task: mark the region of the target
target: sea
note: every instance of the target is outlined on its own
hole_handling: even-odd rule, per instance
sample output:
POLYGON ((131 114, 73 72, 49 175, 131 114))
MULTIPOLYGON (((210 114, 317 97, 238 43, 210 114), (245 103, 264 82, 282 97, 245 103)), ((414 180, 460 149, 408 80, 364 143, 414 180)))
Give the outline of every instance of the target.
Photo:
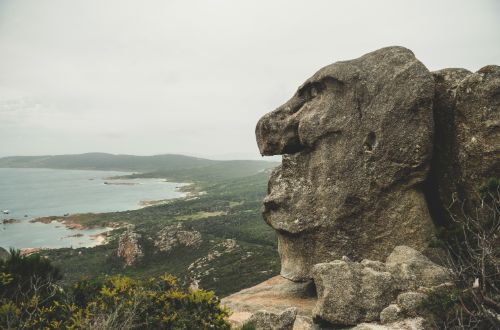
POLYGON ((110 230, 111 228, 77 229, 70 229, 59 222, 53 222, 48 224, 30 221, 38 217, 53 216, 64 217, 65 215, 90 212, 95 213, 131 210, 143 207, 142 201, 155 201, 182 197, 183 193, 179 192, 177 188, 186 184, 169 182, 163 179, 109 179, 115 176, 123 176, 131 173, 110 171, 72 170, 20 168, 0 168, 0 247, 7 249, 81 247, 89 247, 99 244, 98 235, 110 230))

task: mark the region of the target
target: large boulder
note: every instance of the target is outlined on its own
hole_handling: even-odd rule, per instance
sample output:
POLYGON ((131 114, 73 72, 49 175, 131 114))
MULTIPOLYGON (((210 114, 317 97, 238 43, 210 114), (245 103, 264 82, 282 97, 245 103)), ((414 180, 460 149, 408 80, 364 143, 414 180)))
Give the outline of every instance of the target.
POLYGON ((421 303, 428 297, 425 293, 428 288, 433 288, 448 284, 452 280, 449 270, 432 262, 420 252, 406 246, 397 246, 384 263, 370 260, 354 262, 345 257, 340 260, 315 265, 312 272, 317 291, 318 298, 317 303, 313 311, 313 315, 316 320, 337 326, 357 325, 363 322, 374 322, 391 323, 406 318, 419 316, 421 303))
POLYGON ((407 246, 397 246, 394 250, 388 257, 386 261, 386 269, 394 275, 394 285, 396 285, 399 290, 415 290, 421 287, 432 287, 452 281, 451 276, 447 268, 438 265, 417 251, 407 246))
POLYGON ((263 310, 258 311, 249 319, 249 323, 253 324, 256 330, 293 330, 297 312, 297 308, 292 307, 280 312, 274 312, 263 310))
POLYGON ((434 80, 429 72, 410 50, 400 47, 387 47, 353 60, 338 62, 321 69, 303 84, 288 102, 260 119, 256 128, 258 146, 263 155, 284 155, 282 165, 273 172, 269 181, 268 195, 264 201, 264 219, 277 233, 282 266, 281 275, 293 280, 304 280, 310 278, 313 265, 347 256, 355 260, 363 259, 384 260, 395 246, 405 244, 420 251, 425 249, 435 232, 423 193, 420 188, 428 173, 432 150, 434 80))
POLYGON ((318 300, 313 313, 317 318, 335 325, 355 325, 361 322, 365 321, 369 322, 378 320, 380 313, 394 298, 395 294, 395 290, 391 273, 384 271, 380 271, 356 262, 349 261, 345 259, 331 262, 318 264, 314 266, 313 271, 314 281, 317 288, 318 300))
POLYGON ((434 328, 428 324, 428 323, 424 318, 420 317, 410 318, 382 325, 374 323, 362 323, 350 329, 351 330, 430 330, 434 328))
MULTIPOLYGON (((491 177, 500 177, 500 66, 489 65, 474 73, 461 69, 444 69, 433 73, 436 84, 435 91, 434 114, 436 126, 435 153, 433 163, 433 176, 435 177, 436 187, 444 209, 449 209, 455 200, 464 201, 472 204, 480 199, 479 191, 491 177)), ((451 211, 457 211, 452 206, 451 211)))
POLYGON ((294 326, 294 330, 301 330, 313 328, 312 321, 312 311, 316 303, 314 285, 312 281, 306 282, 293 282, 281 276, 276 276, 268 280, 253 287, 245 289, 222 299, 221 303, 233 312, 229 318, 230 323, 237 328, 248 322, 253 315, 259 314, 258 318, 262 321, 271 319, 271 315, 282 316, 290 315, 284 312, 293 309, 296 316, 294 326), (263 314, 259 311, 267 311, 263 314))

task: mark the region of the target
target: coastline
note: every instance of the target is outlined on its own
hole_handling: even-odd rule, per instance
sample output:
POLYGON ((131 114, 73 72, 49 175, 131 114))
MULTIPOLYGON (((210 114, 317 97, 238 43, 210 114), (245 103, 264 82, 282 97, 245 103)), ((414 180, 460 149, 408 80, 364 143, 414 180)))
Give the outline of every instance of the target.
MULTIPOLYGON (((31 254, 45 250, 53 250, 67 247, 72 248, 97 246, 107 244, 116 233, 112 232, 128 225, 127 215, 131 212, 140 210, 147 207, 171 203, 184 199, 195 198, 199 194, 203 194, 199 186, 193 182, 183 182, 175 183, 163 178, 156 178, 156 181, 167 182, 177 192, 173 198, 167 198, 136 201, 123 209, 115 211, 95 212, 91 210, 80 213, 66 213, 62 216, 62 209, 60 215, 36 216, 28 218, 24 213, 24 219, 21 219, 22 215, 17 214, 17 217, 2 219, 3 226, 26 226, 24 230, 30 230, 27 224, 34 223, 47 224, 51 226, 43 230, 45 237, 51 237, 48 233, 53 232, 51 239, 53 243, 38 240, 35 233, 33 239, 24 240, 22 244, 18 244, 14 241, 8 239, 3 244, 9 247, 13 241, 15 246, 25 254, 31 254), (62 236, 57 228, 65 228, 66 232, 62 236), (56 242, 62 239, 61 244, 56 242), (63 242, 74 242, 72 243, 62 243, 63 242)), ((124 180, 124 178, 115 178, 107 177, 102 179, 104 185, 132 186, 142 184, 134 180, 124 180)), ((16 228, 14 233, 18 234, 20 230, 16 228)), ((85 180, 98 180, 93 177, 85 180)))
MULTIPOLYGON (((107 228, 107 230, 103 232, 95 234, 89 235, 88 236, 91 240, 95 242, 95 244, 88 248, 90 248, 106 244, 108 243, 108 239, 110 235, 109 235, 114 228, 107 228)), ((37 247, 31 247, 27 248, 22 248, 20 249, 21 255, 27 256, 38 253, 44 251, 59 249, 59 248, 37 247)), ((83 237, 83 234, 76 234, 72 236, 82 235, 83 237)))
POLYGON ((108 222, 105 226, 101 225, 91 225, 85 224, 85 218, 97 216, 105 213, 79 213, 70 215, 61 217, 62 216, 50 216, 34 218, 29 221, 33 223, 38 222, 46 224, 57 223, 63 225, 67 228, 73 230, 84 230, 95 229, 99 228, 111 230, 120 228, 124 225, 118 222, 108 222))
MULTIPOLYGON (((108 228, 111 230, 122 228, 126 226, 127 224, 123 222, 109 222, 97 224, 89 224, 89 221, 92 220, 101 215, 109 213, 116 213, 114 212, 99 212, 95 213, 91 212, 89 213, 80 213, 70 214, 63 216, 51 216, 37 217, 30 220, 30 222, 38 222, 46 224, 53 223, 55 222, 65 226, 67 228, 73 230, 84 230, 101 228, 105 229, 108 228)), ((147 207, 171 203, 178 200, 183 199, 197 198, 197 196, 205 194, 207 192, 202 191, 193 183, 182 183, 182 185, 175 188, 175 190, 181 193, 181 196, 174 198, 155 200, 143 200, 139 201, 140 209, 147 207)), ((117 211, 115 212, 127 212, 136 210, 138 209, 129 209, 131 210, 117 211)))

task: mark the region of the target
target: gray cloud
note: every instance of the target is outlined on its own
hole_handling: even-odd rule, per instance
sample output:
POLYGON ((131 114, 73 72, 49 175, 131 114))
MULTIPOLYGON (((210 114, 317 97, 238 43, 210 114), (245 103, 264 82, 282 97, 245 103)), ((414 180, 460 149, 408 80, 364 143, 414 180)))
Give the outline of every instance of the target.
POLYGON ((257 154, 253 131, 259 117, 285 101, 300 83, 321 67, 338 60, 353 58, 380 47, 398 44, 410 48, 431 70, 447 67, 463 67, 475 71, 485 64, 500 64, 500 4, 495 0, 461 1, 245 1, 226 0, 142 1, 62 0, 0 1, 0 123, 0 155, 72 153, 94 151, 140 154, 177 153, 216 155, 236 153, 257 154))

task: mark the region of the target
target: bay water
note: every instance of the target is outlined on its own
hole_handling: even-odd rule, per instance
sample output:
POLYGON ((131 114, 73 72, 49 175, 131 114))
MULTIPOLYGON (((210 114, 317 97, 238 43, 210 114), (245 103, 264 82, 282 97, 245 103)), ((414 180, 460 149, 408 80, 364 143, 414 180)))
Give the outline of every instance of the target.
POLYGON ((175 189, 185 184, 167 182, 162 179, 125 179, 111 180, 110 177, 130 174, 125 172, 107 171, 73 170, 18 168, 0 168, 0 246, 7 249, 11 247, 20 249, 26 248, 88 247, 98 244, 94 235, 105 232, 110 228, 82 229, 70 229, 58 222, 46 224, 38 222, 30 222, 33 218, 48 216, 63 216, 67 214, 86 213, 90 212, 95 213, 131 210, 141 208, 141 201, 161 200, 181 197, 184 195, 175 189), (12 223, 2 223, 13 218, 12 223))

